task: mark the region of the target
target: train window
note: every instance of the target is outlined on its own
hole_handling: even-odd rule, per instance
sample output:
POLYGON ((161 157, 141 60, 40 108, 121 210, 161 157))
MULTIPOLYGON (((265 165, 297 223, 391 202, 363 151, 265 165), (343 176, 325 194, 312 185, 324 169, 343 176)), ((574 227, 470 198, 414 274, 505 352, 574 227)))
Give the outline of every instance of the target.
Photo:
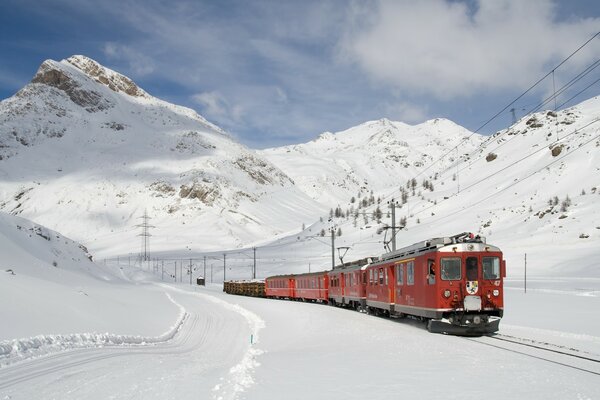
POLYGON ((383 285, 384 281, 384 270, 385 269, 381 268, 379 270, 379 284, 382 285, 383 285))
POLYGON ((478 280, 478 265, 477 258, 475 257, 467 257, 466 262, 466 274, 467 280, 471 281, 475 281, 478 280))
POLYGON ((388 269, 386 268, 384 270, 385 284, 387 287, 388 283, 388 269))
POLYGON ((461 280, 461 259, 457 257, 455 258, 441 258, 441 280, 461 280))
POLYGON ((411 261, 407 263, 407 285, 414 285, 414 261, 411 261))
POLYGON ((398 285, 402 285, 404 280, 404 271, 403 264, 399 264, 398 266, 397 264, 396 278, 397 276, 397 283, 398 285))
POLYGON ((373 269, 370 269, 369 272, 369 285, 373 286, 373 269))
POLYGON ((492 280, 496 280, 500 278, 500 263, 498 257, 482 257, 482 263, 483 273, 484 279, 492 280))

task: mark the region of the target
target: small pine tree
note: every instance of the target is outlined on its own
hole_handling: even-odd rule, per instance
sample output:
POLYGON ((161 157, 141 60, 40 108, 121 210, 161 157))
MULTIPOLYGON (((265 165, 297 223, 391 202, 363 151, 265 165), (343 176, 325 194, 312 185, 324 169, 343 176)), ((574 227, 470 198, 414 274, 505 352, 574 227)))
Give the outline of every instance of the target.
POLYGON ((561 206, 561 210, 562 212, 566 212, 567 211, 571 204, 571 200, 568 195, 567 195, 565 199, 562 201, 561 206))
POLYGON ((326 233, 325 230, 326 229, 321 229, 320 234, 321 237, 324 237, 326 233))
POLYGON ((377 221, 379 223, 381 222, 382 214, 382 212, 378 205, 375 211, 374 216, 374 217, 377 221))
POLYGON ((342 235, 342 232, 341 227, 339 227, 337 233, 337 235, 338 237, 342 235))
POLYGON ((352 204, 356 202, 356 198, 353 196, 352 195, 350 202, 351 204, 352 202, 352 204))

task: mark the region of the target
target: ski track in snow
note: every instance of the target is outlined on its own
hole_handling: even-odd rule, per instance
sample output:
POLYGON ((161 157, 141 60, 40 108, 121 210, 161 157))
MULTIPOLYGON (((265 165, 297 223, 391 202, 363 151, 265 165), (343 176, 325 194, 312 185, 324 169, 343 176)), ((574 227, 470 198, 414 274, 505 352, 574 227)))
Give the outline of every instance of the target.
POLYGON ((175 323, 164 333, 155 337, 149 337, 129 335, 121 335, 109 333, 78 333, 62 335, 40 335, 29 338, 0 341, 0 367, 8 365, 18 361, 39 357, 52 353, 79 348, 125 347, 150 346, 170 341, 177 333, 189 315, 183 306, 176 302, 169 293, 164 292, 168 299, 179 308, 180 312, 175 323))
POLYGON ((234 400, 238 398, 240 394, 254 384, 253 373, 255 368, 261 365, 256 359, 265 352, 255 347, 259 342, 259 331, 265 327, 265 321, 254 313, 242 307, 237 304, 233 304, 210 295, 174 288, 160 283, 159 286, 168 287, 173 290, 188 294, 194 294, 199 297, 206 299, 226 309, 240 314, 247 322, 250 328, 251 335, 248 339, 249 346, 239 363, 230 368, 228 375, 220 378, 221 383, 214 386, 212 390, 214 400, 234 400))

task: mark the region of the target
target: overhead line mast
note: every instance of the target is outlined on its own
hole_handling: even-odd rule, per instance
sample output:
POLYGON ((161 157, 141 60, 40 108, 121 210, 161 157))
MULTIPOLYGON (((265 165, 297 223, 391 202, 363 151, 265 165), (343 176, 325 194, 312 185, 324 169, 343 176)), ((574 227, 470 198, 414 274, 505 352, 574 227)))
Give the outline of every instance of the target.
POLYGON ((156 227, 148 223, 151 218, 148 214, 146 209, 143 216, 138 218, 142 219, 142 223, 135 226, 142 228, 142 233, 137 235, 142 237, 142 248, 140 254, 140 259, 143 261, 150 261, 149 246, 149 239, 152 235, 150 233, 150 228, 154 228, 156 227))

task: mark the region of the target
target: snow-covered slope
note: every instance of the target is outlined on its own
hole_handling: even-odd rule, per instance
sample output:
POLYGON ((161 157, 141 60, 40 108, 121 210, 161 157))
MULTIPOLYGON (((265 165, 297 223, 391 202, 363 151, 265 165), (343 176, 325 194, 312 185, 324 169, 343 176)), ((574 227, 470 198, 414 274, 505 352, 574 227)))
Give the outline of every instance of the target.
POLYGON ((44 62, 31 82, 14 96, 0 103, 0 210, 20 215, 57 230, 85 244, 94 254, 137 252, 140 218, 146 209, 152 219, 153 251, 162 248, 196 248, 233 247, 253 240, 270 237, 301 224, 301 217, 281 218, 292 208, 315 215, 316 203, 296 190, 291 179, 263 158, 235 141, 221 130, 190 109, 170 104, 151 96, 126 77, 82 56, 75 56, 60 62, 49 60, 44 62), (269 199, 269 207, 257 206, 263 199, 269 199))
MULTIPOLYGON (((368 122, 339 133, 325 133, 308 143, 258 151, 249 150, 191 110, 153 98, 127 78, 80 55, 61 62, 45 61, 31 83, 0 105, 0 210, 32 219, 78 240, 100 256, 136 254, 140 249, 141 217, 146 209, 151 219, 151 251, 164 251, 176 257, 202 256, 208 251, 268 243, 278 236, 275 258, 284 259, 294 246, 315 241, 314 236, 329 231, 328 210, 337 209, 332 222, 343 233, 336 245, 352 247, 345 259, 383 253, 384 225, 391 223, 387 201, 393 198, 398 202, 396 225, 406 225, 397 238, 398 247, 428 238, 476 230, 504 249, 511 264, 521 269, 527 252, 530 268, 559 274, 567 264, 573 274, 598 274, 600 228, 600 169, 598 132, 600 112, 598 97, 557 113, 546 111, 525 117, 509 129, 488 137, 472 133, 450 121, 439 118, 414 126, 384 119, 368 122)), ((306 257, 263 269, 263 273, 305 270, 310 256, 323 253, 322 243, 302 250, 306 257)), ((327 268, 331 262, 323 261, 317 268, 327 268)))
MULTIPOLYGON (((600 276, 600 98, 596 97, 560 112, 546 111, 527 116, 513 126, 490 137, 469 134, 447 121, 432 121, 413 127, 387 121, 372 122, 337 134, 326 134, 317 140, 303 145, 267 150, 262 153, 287 173, 310 195, 327 194, 333 208, 340 204, 341 214, 331 222, 318 222, 300 235, 309 243, 312 234, 328 232, 332 225, 344 233, 335 241, 338 247, 351 247, 345 260, 384 253, 383 241, 390 239, 381 228, 391 223, 387 200, 397 199, 396 225, 406 225, 397 238, 398 246, 409 245, 427 238, 445 236, 465 231, 477 231, 503 249, 509 261, 509 271, 513 277, 522 275, 526 253, 530 273, 572 276, 600 276), (388 154, 384 140, 369 140, 379 133, 407 143, 400 152, 397 146, 388 154), (349 182, 370 182, 364 188, 374 189, 374 195, 356 196, 349 182), (389 158, 395 156, 406 160, 406 170, 389 158), (464 138, 468 138, 456 150, 450 151, 464 138), (435 124, 446 126, 436 133, 435 124), (405 184, 414 178, 416 186, 405 184), (315 168, 304 168, 305 164, 319 166, 315 168), (446 134, 448 147, 442 146, 446 134), (377 209, 381 210, 380 218, 376 217, 377 209), (331 171, 332 177, 322 171, 331 171)), ((316 243, 305 255, 319 254, 323 245, 316 243)), ((320 269, 327 268, 332 262, 323 260, 320 269)), ((306 262, 295 267, 301 271, 306 269, 306 262)), ((291 247, 298 240, 295 236, 288 241, 291 247)), ((285 272, 274 265, 274 272, 285 272)))
MULTIPOLYGON (((85 247, 52 230, 22 218, 0 212, 0 312, 0 344, 4 339, 25 338, 34 335, 48 335, 80 333, 100 333, 109 331, 129 335, 150 334, 154 336, 162 333, 175 319, 173 315, 178 309, 163 293, 155 288, 134 288, 127 278, 102 264, 94 262, 85 247), (154 308, 150 316, 146 311, 149 304, 154 308), (135 320, 130 317, 137 314, 135 320)), ((43 336, 37 340, 14 344, 8 348, 0 346, 0 359, 12 352, 11 347, 34 350, 45 342, 52 344, 54 336, 43 336)), ((80 341, 85 339, 78 336, 68 340, 80 341)))
POLYGON ((368 194, 372 191, 380 193, 405 184, 408 179, 412 179, 416 174, 464 141, 459 150, 442 160, 440 166, 445 167, 460 155, 471 151, 484 140, 481 135, 476 135, 446 119, 434 119, 415 126, 383 119, 378 121, 371 121, 338 133, 325 132, 316 139, 308 143, 263 150, 258 152, 275 164, 294 180, 299 187, 314 199, 327 203, 334 207, 340 203, 346 203, 353 196, 368 194))

